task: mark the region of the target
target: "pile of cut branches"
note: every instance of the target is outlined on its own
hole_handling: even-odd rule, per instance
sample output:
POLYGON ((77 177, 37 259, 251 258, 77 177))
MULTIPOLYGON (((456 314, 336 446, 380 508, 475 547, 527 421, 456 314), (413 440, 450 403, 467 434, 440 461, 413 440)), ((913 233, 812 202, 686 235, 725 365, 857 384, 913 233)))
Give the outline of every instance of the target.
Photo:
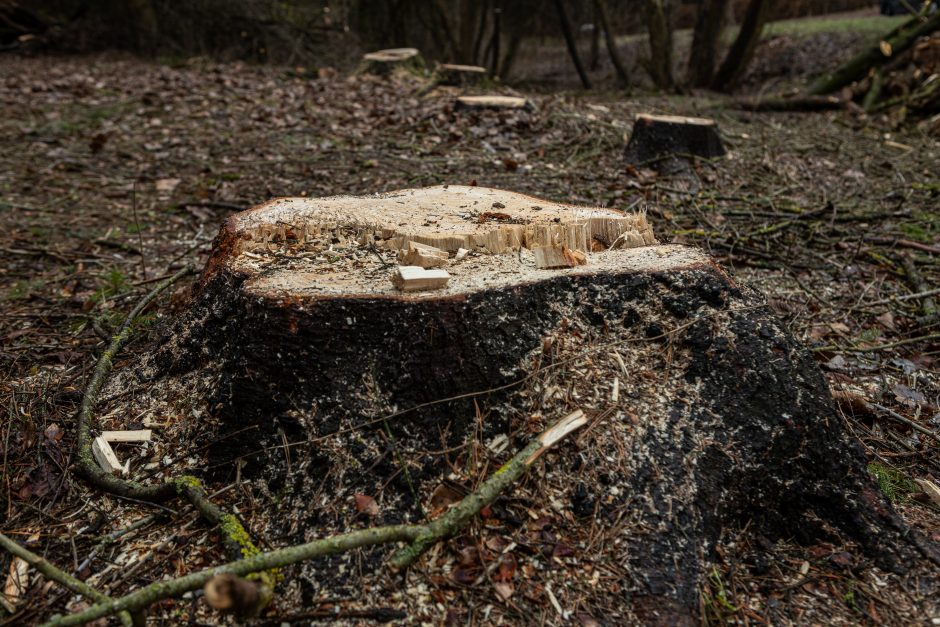
POLYGON ((808 87, 805 93, 791 97, 771 97, 755 102, 743 102, 741 107, 752 110, 805 111, 846 108, 872 115, 884 115, 894 127, 913 122, 921 124, 931 133, 940 134, 940 11, 916 16, 886 34, 876 42, 839 67, 816 78, 808 87))
MULTIPOLYGON (((864 110, 871 113, 892 110, 902 123, 910 113, 920 117, 936 116, 940 109, 940 35, 935 34, 940 28, 940 11, 929 15, 918 15, 888 33, 876 43, 833 72, 820 77, 809 86, 809 94, 814 96, 830 94, 848 88, 852 101, 858 101, 864 110)), ((940 131, 940 118, 934 117, 928 124, 940 131)))

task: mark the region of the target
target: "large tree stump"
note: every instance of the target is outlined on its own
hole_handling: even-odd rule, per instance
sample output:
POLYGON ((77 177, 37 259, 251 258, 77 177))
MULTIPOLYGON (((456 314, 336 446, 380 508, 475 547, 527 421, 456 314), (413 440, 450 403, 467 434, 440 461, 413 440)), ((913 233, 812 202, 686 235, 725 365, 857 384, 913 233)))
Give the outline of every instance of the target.
POLYGON ((697 157, 710 158, 723 156, 725 151, 718 133, 716 124, 712 119, 688 117, 639 114, 635 120, 632 134, 625 151, 625 160, 630 165, 661 165, 665 163, 677 162, 688 163, 689 159, 697 157))
MULTIPOLYGON (((229 483, 237 476, 253 497, 253 526, 279 546, 366 525, 420 520, 457 499, 549 421, 580 407, 593 421, 578 440, 549 453, 541 473, 496 503, 471 543, 458 538, 415 566, 444 587, 484 551, 494 560, 514 542, 518 608, 546 597, 526 587, 549 584, 562 607, 604 607, 612 623, 690 624, 698 614, 699 592, 723 531, 743 528, 765 540, 794 537, 807 543, 838 534, 885 568, 900 569, 917 552, 937 556, 927 542, 907 529, 867 473, 865 459, 836 414, 824 380, 808 352, 789 334, 754 290, 739 284, 697 248, 656 244, 645 216, 561 204, 492 189, 449 186, 363 197, 278 199, 230 218, 222 228, 189 308, 149 361, 114 381, 115 390, 151 389, 111 408, 110 416, 197 416, 222 439, 209 447, 208 479, 229 483), (398 250, 446 250, 447 287, 433 291, 401 293, 392 282, 398 250), (583 265, 539 270, 532 249, 546 245, 582 255, 583 265), (569 547, 563 561, 545 569, 544 544, 569 547), (618 573, 616 592, 584 575, 589 564, 594 572, 618 573), (560 563, 579 575, 554 578, 560 563)), ((405 608, 415 621, 445 619, 424 585, 401 587, 382 573, 388 549, 377 547, 301 566, 288 573, 280 594, 284 604, 355 593, 364 606, 405 608)), ((494 602, 488 586, 468 587, 461 594, 482 594, 494 602)), ((198 428, 194 423, 179 423, 176 433, 198 428)))
POLYGON ((463 87, 479 85, 484 81, 487 75, 487 71, 485 67, 471 65, 451 64, 440 64, 437 69, 437 82, 442 85, 463 87))
POLYGON ((395 48, 376 51, 363 55, 360 71, 364 73, 380 76, 390 76, 395 70, 418 71, 424 69, 424 61, 417 49, 413 48, 395 48))

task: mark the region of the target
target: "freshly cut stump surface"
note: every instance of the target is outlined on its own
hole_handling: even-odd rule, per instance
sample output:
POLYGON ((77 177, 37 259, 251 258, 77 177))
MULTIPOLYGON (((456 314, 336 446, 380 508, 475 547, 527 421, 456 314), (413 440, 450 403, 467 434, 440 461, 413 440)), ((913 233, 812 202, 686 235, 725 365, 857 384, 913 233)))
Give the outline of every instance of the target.
POLYGON ((441 64, 437 70, 437 79, 440 84, 451 86, 470 86, 479 84, 486 78, 487 74, 486 68, 479 66, 455 64, 441 64))
POLYGON ((248 526, 277 547, 366 526, 413 521, 440 514, 552 421, 580 407, 592 421, 577 437, 548 453, 526 480, 497 501, 471 529, 425 556, 404 576, 392 577, 385 564, 390 547, 371 548, 287 569, 277 605, 314 607, 325 600, 350 597, 352 607, 402 609, 410 622, 444 622, 449 607, 466 621, 473 607, 489 606, 508 623, 556 617, 544 590, 563 608, 616 624, 697 624, 702 586, 721 543, 746 528, 758 548, 781 538, 808 542, 844 540, 883 567, 899 570, 918 553, 936 557, 935 547, 905 527, 865 470, 865 459, 834 411, 827 386, 811 357, 771 313, 759 293, 737 282, 698 249, 656 243, 645 216, 560 204, 494 189, 449 186, 362 197, 275 200, 226 221, 189 307, 149 360, 113 381, 114 390, 145 389, 150 392, 116 396, 102 426, 113 429, 126 416, 167 425, 167 433, 209 441, 206 479, 252 495, 248 526), (392 284, 398 253, 412 241, 448 252, 445 289, 402 293, 392 284), (531 248, 557 245, 585 262, 572 267, 538 269, 531 248), (494 597, 491 576, 505 584, 494 597), (513 604, 499 600, 509 590, 513 604))
POLYGON ((390 75, 395 69, 420 69, 425 65, 418 49, 413 48, 396 48, 376 51, 363 55, 361 72, 383 76, 390 75))

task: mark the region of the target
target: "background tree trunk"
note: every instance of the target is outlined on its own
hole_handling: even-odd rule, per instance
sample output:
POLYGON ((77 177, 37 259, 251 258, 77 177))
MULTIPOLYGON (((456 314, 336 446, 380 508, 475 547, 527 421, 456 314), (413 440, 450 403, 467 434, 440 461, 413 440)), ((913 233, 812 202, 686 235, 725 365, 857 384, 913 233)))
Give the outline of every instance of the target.
POLYGON ((592 72, 598 70, 600 61, 600 42, 599 40, 601 31, 600 24, 600 19, 596 3, 593 10, 590 38, 590 47, 589 68, 592 72))
POLYGON ((673 45, 672 36, 672 28, 669 17, 668 0, 646 0, 646 16, 649 36, 650 58, 648 68, 651 78, 656 86, 662 89, 672 89, 675 84, 673 73, 672 50, 673 45))
POLYGON ((739 33, 727 54, 712 83, 712 88, 721 91, 729 91, 743 75, 749 64, 762 34, 773 0, 751 0, 741 25, 739 33))
POLYGON ((693 40, 688 62, 687 81, 691 87, 708 87, 712 81, 717 63, 716 57, 721 35, 725 27, 730 6, 729 0, 703 0, 699 7, 697 19, 694 29, 693 40))
POLYGON ((565 39, 569 54, 574 64, 580 78, 582 84, 585 89, 591 89, 592 85, 589 77, 581 61, 571 23, 565 10, 563 0, 553 0, 557 11, 561 29, 565 39))
POLYGON ((606 0, 594 0, 595 13, 597 17, 604 36, 605 41, 608 52, 618 78, 622 86, 629 86, 630 82, 628 73, 616 42, 616 36, 610 27, 609 13, 606 0))

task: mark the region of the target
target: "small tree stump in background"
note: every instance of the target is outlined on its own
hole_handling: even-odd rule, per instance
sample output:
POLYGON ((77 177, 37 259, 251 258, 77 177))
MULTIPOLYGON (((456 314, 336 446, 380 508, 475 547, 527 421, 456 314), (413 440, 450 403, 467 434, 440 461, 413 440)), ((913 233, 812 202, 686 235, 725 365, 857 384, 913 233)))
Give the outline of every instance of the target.
POLYGON ((387 49, 364 54, 361 72, 381 76, 388 76, 394 71, 398 69, 411 71, 424 69, 424 62, 418 50, 414 48, 398 48, 396 49, 387 49))
POLYGON ((486 78, 487 74, 486 68, 480 66, 451 64, 441 64, 437 70, 437 82, 442 85, 464 87, 478 85, 486 78))
POLYGON ((712 119, 675 116, 660 116, 645 114, 638 114, 634 123, 633 131, 625 151, 625 161, 631 165, 661 165, 665 162, 688 164, 689 159, 694 157, 711 158, 723 156, 725 151, 718 133, 717 124, 712 119))
MULTIPOLYGON (((492 519, 467 546, 508 546, 514 538, 540 537, 549 549, 592 545, 589 553, 568 549, 563 562, 574 573, 602 567, 618 574, 618 590, 572 578, 550 578, 539 549, 514 552, 532 585, 550 586, 561 607, 605 607, 619 624, 697 624, 702 590, 727 534, 745 533, 755 552, 774 539, 854 543, 880 566, 901 571, 918 553, 936 556, 936 548, 901 521, 866 470, 866 459, 834 409, 828 388, 812 356, 790 334, 757 292, 737 282, 700 250, 678 245, 657 245, 646 217, 598 207, 576 207, 491 188, 446 186, 361 197, 282 198, 230 217, 220 231, 190 307, 149 359, 112 380, 113 390, 146 389, 147 394, 116 394, 104 413, 162 420, 168 433, 205 433, 209 479, 251 491, 253 523, 282 546, 367 525, 421 521, 455 482, 464 492, 549 421, 580 407, 593 423, 575 444, 549 453, 543 470, 492 506, 492 519), (434 253, 411 242, 448 253, 447 261, 430 272, 449 276, 432 290, 400 291, 392 282, 399 250, 434 253), (198 416, 203 422, 166 424, 168 416, 198 416), (366 497, 374 503, 367 511, 355 505, 366 497)), ((335 595, 344 590, 381 590, 387 548, 377 547, 312 562, 284 571, 294 599, 335 595)), ((416 562, 424 577, 448 579, 462 540, 457 538, 434 558, 416 562)), ((434 603, 405 586, 394 604, 431 620, 434 603)), ((390 601, 372 595, 363 604, 390 601)))
POLYGON ((533 103, 525 98, 520 97, 493 95, 483 95, 479 96, 462 96, 457 98, 455 105, 455 110, 524 110, 531 111, 535 109, 533 103))

